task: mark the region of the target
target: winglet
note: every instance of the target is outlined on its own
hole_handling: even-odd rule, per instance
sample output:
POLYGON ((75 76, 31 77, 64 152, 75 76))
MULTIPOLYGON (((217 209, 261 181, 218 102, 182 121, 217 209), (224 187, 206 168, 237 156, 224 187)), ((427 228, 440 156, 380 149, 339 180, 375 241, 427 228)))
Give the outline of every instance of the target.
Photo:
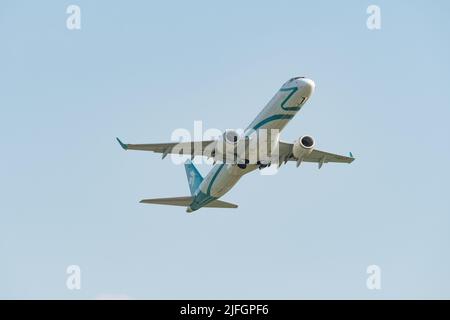
POLYGON ((352 158, 354 158, 353 154, 351 153, 353 152, 349 152, 349 156, 352 158))
POLYGON ((116 137, 116 139, 120 145, 124 150, 127 150, 128 149, 128 145, 123 143, 120 139, 116 137))

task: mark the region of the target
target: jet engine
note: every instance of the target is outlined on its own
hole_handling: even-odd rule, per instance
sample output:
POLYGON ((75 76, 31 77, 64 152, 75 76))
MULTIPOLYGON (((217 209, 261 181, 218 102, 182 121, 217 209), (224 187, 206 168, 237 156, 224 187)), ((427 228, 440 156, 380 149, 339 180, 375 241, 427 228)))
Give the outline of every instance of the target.
POLYGON ((239 163, 241 162, 246 163, 245 159, 241 161, 238 155, 239 154, 245 155, 245 151, 246 141, 244 137, 234 130, 226 130, 223 135, 222 139, 218 140, 214 152, 216 160, 222 161, 226 163, 239 163))
POLYGON ((314 139, 310 136, 306 135, 300 138, 294 142, 292 151, 295 158, 299 163, 303 160, 305 156, 309 155, 313 150, 315 143, 314 139))
POLYGON ((226 143, 232 145, 236 145, 240 138, 240 136, 236 131, 232 130, 226 130, 224 134, 224 139, 226 143))

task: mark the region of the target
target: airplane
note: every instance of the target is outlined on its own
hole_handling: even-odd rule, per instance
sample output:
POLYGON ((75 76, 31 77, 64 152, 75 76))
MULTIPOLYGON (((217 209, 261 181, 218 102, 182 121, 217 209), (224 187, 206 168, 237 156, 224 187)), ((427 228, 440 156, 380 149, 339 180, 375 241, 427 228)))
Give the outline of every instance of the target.
POLYGON ((214 160, 214 166, 204 178, 189 159, 184 163, 191 195, 182 197, 146 199, 140 201, 141 203, 180 206, 187 207, 186 212, 191 213, 201 208, 238 208, 236 204, 218 200, 224 195, 239 181, 242 176, 257 169, 263 169, 273 164, 280 166, 290 161, 296 162, 297 167, 303 162, 317 163, 320 170, 324 163, 351 163, 355 159, 351 152, 346 156, 326 152, 315 149, 315 141, 310 135, 304 135, 292 143, 285 142, 280 140, 280 133, 283 129, 294 117, 312 95, 315 89, 314 81, 305 77, 294 77, 285 82, 275 95, 245 130, 242 135, 233 130, 227 130, 221 138, 212 140, 147 144, 125 144, 120 139, 116 138, 122 148, 128 150, 152 151, 156 153, 161 153, 163 159, 169 154, 189 155, 192 159, 196 156, 205 156, 214 160), (266 154, 261 156, 263 148, 266 154), (266 139, 259 139, 262 135, 266 139))

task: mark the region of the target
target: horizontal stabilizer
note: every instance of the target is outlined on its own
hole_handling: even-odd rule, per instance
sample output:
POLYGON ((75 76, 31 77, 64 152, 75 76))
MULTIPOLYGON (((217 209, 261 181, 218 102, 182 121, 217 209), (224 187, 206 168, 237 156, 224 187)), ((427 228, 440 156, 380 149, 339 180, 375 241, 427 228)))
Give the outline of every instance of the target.
POLYGON ((190 205, 192 202, 192 197, 188 196, 189 197, 179 197, 165 198, 147 199, 141 200, 140 203, 155 204, 167 205, 178 206, 182 206, 186 207, 190 205))
POLYGON ((214 200, 212 201, 204 206, 204 207, 219 208, 237 208, 238 206, 238 205, 231 203, 219 200, 214 200))
MULTIPOLYGON (((189 195, 185 197, 160 198, 152 199, 145 199, 140 201, 140 203, 167 205, 189 207, 193 200, 189 195)), ((238 205, 231 203, 219 200, 213 200, 203 207, 220 208, 237 208, 238 205)))

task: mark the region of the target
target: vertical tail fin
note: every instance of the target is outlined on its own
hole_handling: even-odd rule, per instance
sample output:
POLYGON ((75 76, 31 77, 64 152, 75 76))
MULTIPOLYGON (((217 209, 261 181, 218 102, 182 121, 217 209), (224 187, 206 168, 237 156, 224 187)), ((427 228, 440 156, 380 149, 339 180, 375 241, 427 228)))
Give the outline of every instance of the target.
POLYGON ((203 180, 203 178, 197 169, 194 165, 189 159, 185 163, 185 168, 191 195, 193 195, 203 180))

